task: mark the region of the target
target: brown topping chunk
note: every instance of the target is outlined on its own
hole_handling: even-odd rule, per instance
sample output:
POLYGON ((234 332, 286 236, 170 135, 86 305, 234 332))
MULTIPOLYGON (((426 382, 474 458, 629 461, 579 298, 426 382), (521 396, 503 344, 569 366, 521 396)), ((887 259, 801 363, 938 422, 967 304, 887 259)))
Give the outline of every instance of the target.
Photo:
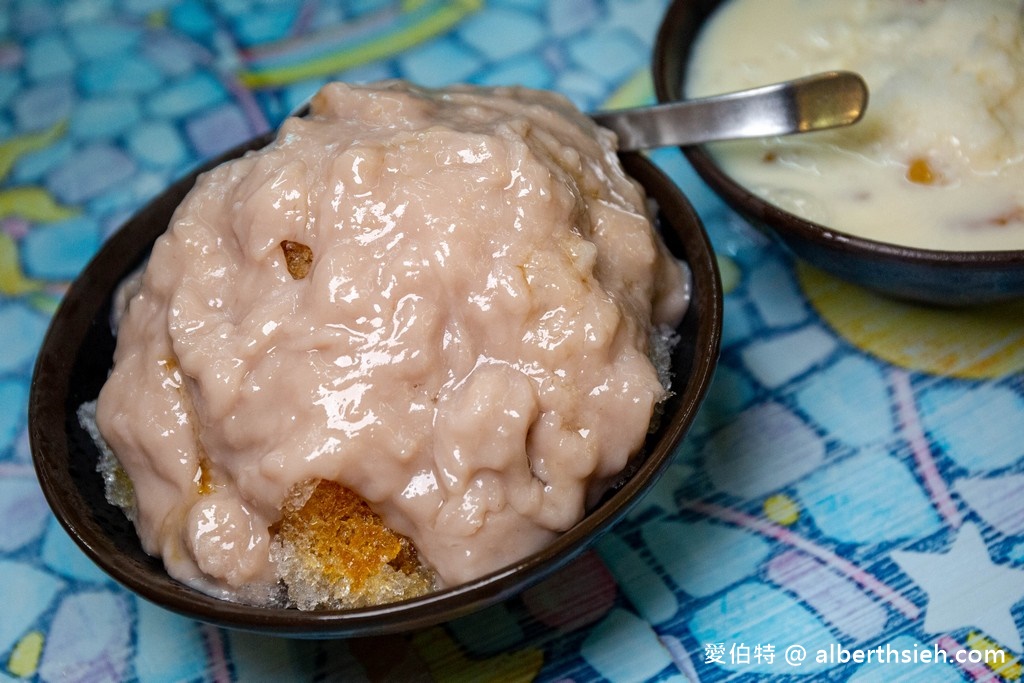
POLYGON ((909 181, 917 184, 928 185, 932 185, 937 183, 939 178, 937 173, 933 169, 927 160, 922 158, 917 158, 912 161, 907 171, 906 176, 909 181))
POLYGON ((1024 223, 1024 206, 1018 205, 968 221, 965 226, 973 229, 986 230, 994 228, 1018 227, 1024 223))
POLYGON ((321 480, 301 509, 287 512, 281 521, 278 532, 284 541, 293 547, 302 548, 305 564, 314 566, 317 572, 330 583, 348 583, 353 592, 358 592, 364 583, 379 572, 384 564, 409 573, 418 567, 411 544, 404 538, 391 531, 360 497, 335 482, 321 480))
POLYGON ((304 244, 297 242, 288 240, 284 240, 280 243, 284 254, 288 271, 292 278, 298 280, 305 278, 308 274, 312 264, 313 258, 313 253, 310 247, 304 244))
POLYGON ((1014 224, 1018 224, 1024 222, 1024 207, 1019 206, 997 215, 990 219, 989 224, 998 227, 1003 227, 1014 224))
POLYGON ((211 493, 215 490, 210 469, 210 463, 204 455, 200 460, 198 471, 196 476, 197 490, 200 495, 207 495, 211 493))

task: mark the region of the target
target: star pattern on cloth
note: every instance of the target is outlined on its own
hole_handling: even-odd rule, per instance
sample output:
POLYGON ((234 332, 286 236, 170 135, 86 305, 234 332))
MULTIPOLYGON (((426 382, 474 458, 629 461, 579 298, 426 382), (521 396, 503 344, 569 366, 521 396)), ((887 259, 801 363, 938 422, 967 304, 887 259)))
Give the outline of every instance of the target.
POLYGON ((944 553, 897 551, 891 553, 892 560, 927 593, 928 599, 923 627, 926 633, 943 633, 966 627, 977 628, 1019 654, 1024 647, 1012 613, 1012 606, 1024 597, 1024 570, 994 563, 979 529, 974 523, 966 523, 960 530, 952 546, 944 553))

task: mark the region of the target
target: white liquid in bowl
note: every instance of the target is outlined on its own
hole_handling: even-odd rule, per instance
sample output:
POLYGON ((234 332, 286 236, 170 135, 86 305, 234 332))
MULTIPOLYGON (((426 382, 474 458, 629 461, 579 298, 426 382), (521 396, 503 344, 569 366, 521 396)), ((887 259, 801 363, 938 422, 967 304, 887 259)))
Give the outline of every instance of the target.
POLYGON ((1002 0, 986 2, 857 0, 843 3, 818 0, 732 0, 719 7, 698 38, 687 75, 687 97, 697 97, 747 88, 827 70, 844 69, 862 73, 870 88, 870 103, 864 119, 853 127, 786 138, 720 143, 708 147, 727 174, 760 196, 801 217, 856 236, 913 247, 952 251, 1024 250, 1024 42, 1019 1, 1002 0))

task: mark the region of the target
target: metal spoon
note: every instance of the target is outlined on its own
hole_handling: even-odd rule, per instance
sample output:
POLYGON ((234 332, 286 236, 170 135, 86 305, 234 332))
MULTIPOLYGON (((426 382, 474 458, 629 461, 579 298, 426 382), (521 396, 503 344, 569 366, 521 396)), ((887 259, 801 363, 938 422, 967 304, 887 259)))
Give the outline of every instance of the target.
POLYGON ((628 109, 597 112, 590 115, 601 125, 614 131, 619 136, 619 149, 625 151, 704 143, 719 140, 787 135, 850 125, 862 117, 867 105, 868 91, 865 81, 857 74, 843 71, 832 71, 766 86, 717 96, 628 109))

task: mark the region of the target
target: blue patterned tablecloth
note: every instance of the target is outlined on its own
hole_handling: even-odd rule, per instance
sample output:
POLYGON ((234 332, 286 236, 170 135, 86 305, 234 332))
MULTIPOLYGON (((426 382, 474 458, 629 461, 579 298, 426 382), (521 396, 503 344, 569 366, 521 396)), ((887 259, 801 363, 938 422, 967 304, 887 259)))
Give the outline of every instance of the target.
POLYGON ((567 570, 513 600, 451 623, 400 637, 310 643, 221 630, 176 616, 126 593, 86 560, 51 516, 34 477, 26 434, 26 409, 33 358, 64 288, 123 219, 196 163, 278 123, 285 112, 330 78, 363 81, 400 76, 431 87, 457 81, 527 85, 561 91, 585 109, 650 102, 649 52, 666 0, 404 0, 8 0, 0 5, 0 671, 0 681, 523 680, 852 680, 1018 680, 1024 609, 1024 307, 1017 304, 974 310, 929 310, 881 299, 797 263, 724 207, 694 176, 677 149, 652 155, 687 191, 705 222, 720 260, 726 294, 723 351, 710 396, 667 475, 628 519, 567 570))

